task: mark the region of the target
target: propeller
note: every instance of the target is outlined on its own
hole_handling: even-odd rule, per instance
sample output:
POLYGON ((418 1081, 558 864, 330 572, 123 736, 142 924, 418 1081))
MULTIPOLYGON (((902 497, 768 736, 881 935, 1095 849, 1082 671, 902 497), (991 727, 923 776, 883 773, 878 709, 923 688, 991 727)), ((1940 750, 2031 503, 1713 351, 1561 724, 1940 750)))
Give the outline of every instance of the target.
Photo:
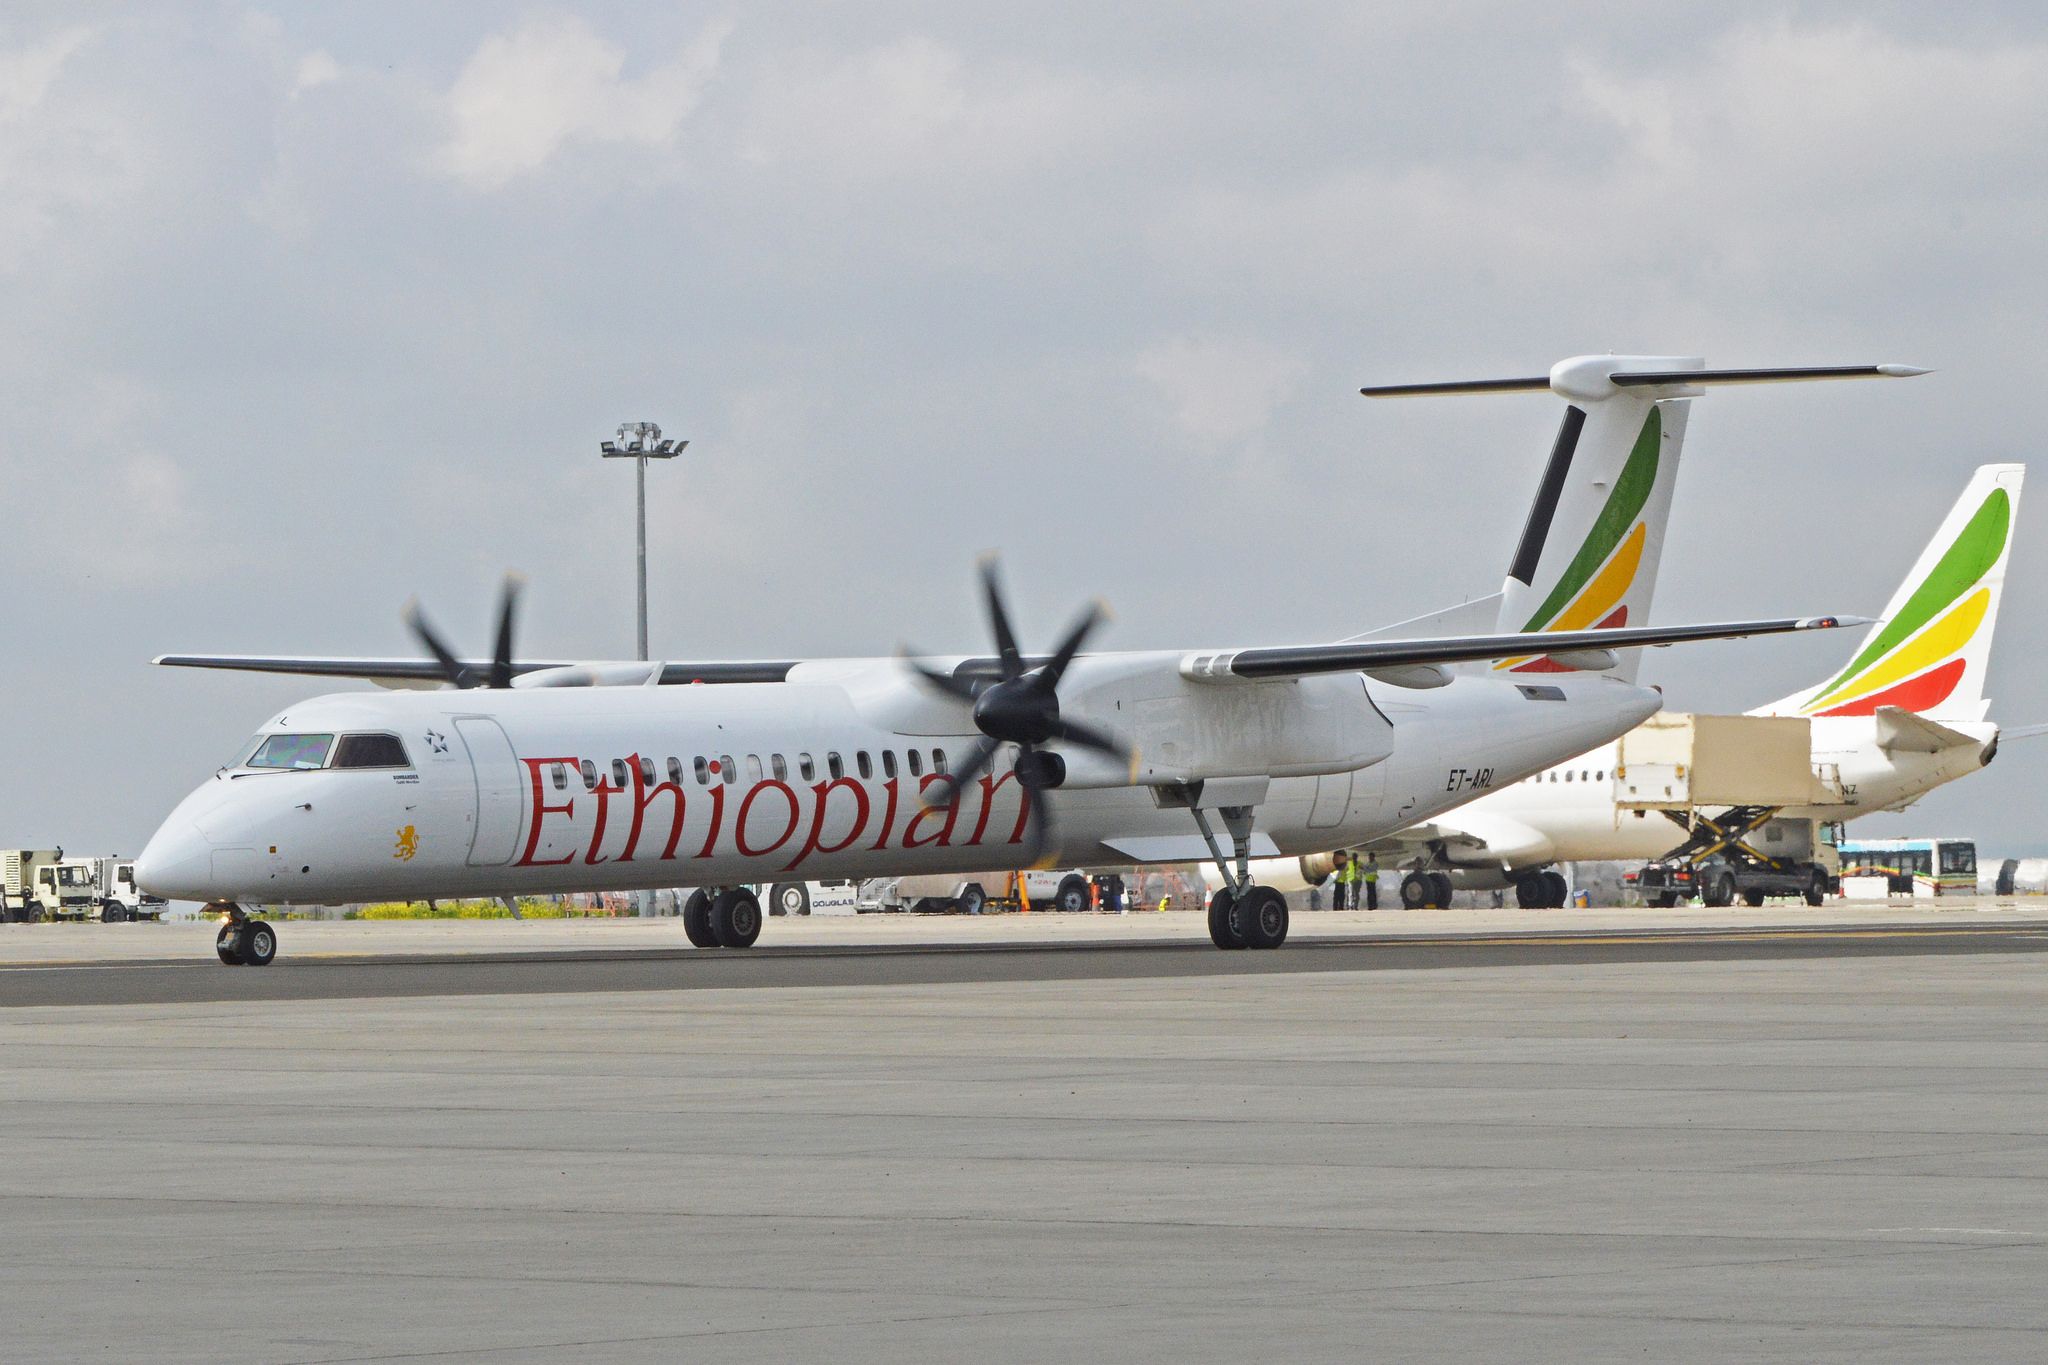
POLYGON ((1070 628, 1054 653, 1041 663, 1027 659, 1018 648, 993 555, 982 559, 980 570, 986 610, 997 648, 999 676, 993 680, 940 672, 906 654, 905 661, 919 679, 935 691, 968 705, 981 736, 967 757, 921 798, 929 808, 955 804, 967 784, 991 767, 1002 744, 1014 744, 1019 751, 1013 769, 1029 801, 1030 856, 1034 863, 1049 840, 1052 822, 1045 791, 1065 781, 1065 760, 1042 746, 1056 741, 1107 754, 1129 764, 1132 753, 1123 741, 1105 730, 1062 716, 1057 687, 1086 640, 1106 616, 1101 603, 1091 603, 1070 628))
POLYGON ((438 663, 449 682, 458 689, 485 687, 497 689, 510 688, 513 680, 512 666, 515 616, 523 579, 517 574, 507 574, 501 586, 494 652, 488 670, 482 673, 459 660, 427 620, 416 598, 408 603, 403 614, 405 622, 438 663))

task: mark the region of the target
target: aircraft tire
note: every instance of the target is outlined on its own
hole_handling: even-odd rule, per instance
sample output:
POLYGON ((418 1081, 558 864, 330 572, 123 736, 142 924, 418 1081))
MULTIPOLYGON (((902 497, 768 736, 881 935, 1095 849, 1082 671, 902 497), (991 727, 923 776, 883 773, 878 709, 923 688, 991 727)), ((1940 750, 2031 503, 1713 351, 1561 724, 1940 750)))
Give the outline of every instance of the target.
POLYGON ((1248 944, 1243 928, 1243 922, 1231 892, 1227 889, 1220 889, 1212 896, 1208 909, 1208 924, 1213 944, 1219 949, 1232 950, 1247 948, 1248 944))
POLYGON ((752 892, 741 888, 732 888, 721 893, 711 904, 711 927, 720 946, 735 949, 751 947, 759 937, 762 925, 762 913, 758 900, 752 892))
POLYGON ((1569 897, 1569 886, 1562 873, 1553 869, 1545 871, 1542 875, 1545 884, 1549 891, 1546 901, 1548 908, 1564 908, 1569 897))
POLYGON ((709 895, 703 889, 697 889, 686 899, 682 913, 684 932, 692 945, 701 948, 719 947, 719 941, 711 927, 710 913, 711 903, 709 895))
POLYGON ((771 890, 771 914, 787 916, 807 916, 810 912, 810 902, 807 888, 802 882, 787 882, 774 885, 771 890))
POLYGON ((1517 878, 1515 884, 1516 905, 1522 909, 1535 909, 1544 908, 1548 902, 1549 889, 1541 872, 1533 872, 1517 878))
POLYGON ((1450 879, 1446 873, 1434 872, 1429 875, 1432 888, 1432 908, 1447 909, 1451 907, 1453 890, 1450 879))
POLYGON ((1059 911, 1069 913, 1085 912, 1091 908, 1090 890, 1086 878, 1071 874, 1061 880, 1053 902, 1059 911))
POLYGON ((239 953, 242 964, 252 966, 267 966, 273 961, 277 950, 277 939, 275 929, 263 920, 250 920, 243 926, 240 936, 239 953))
POLYGON ((1255 886, 1248 889, 1242 902, 1243 908, 1237 918, 1246 946, 1252 949, 1275 949, 1285 942, 1289 925, 1289 909, 1284 894, 1271 887, 1255 886))
POLYGON ((1419 872, 1410 872, 1403 877, 1400 887, 1400 896, 1403 908, 1410 910, 1424 908, 1434 889, 1427 880, 1426 874, 1419 872))
POLYGON ((235 966, 243 965, 240 930, 241 926, 230 921, 223 924, 216 938, 216 948, 219 959, 224 965, 235 966))

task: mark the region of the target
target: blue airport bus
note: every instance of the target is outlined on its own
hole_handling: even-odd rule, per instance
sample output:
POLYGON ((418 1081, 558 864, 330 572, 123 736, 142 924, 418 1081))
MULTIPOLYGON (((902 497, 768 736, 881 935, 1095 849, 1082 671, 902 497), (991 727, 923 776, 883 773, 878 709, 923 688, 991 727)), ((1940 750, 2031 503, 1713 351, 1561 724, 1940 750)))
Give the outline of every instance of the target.
POLYGON ((1893 839, 1842 840, 1837 844, 1841 876, 1885 876, 1893 894, 1941 897, 1975 895, 1977 888, 1977 855, 1974 840, 1961 838, 1903 838, 1893 839))

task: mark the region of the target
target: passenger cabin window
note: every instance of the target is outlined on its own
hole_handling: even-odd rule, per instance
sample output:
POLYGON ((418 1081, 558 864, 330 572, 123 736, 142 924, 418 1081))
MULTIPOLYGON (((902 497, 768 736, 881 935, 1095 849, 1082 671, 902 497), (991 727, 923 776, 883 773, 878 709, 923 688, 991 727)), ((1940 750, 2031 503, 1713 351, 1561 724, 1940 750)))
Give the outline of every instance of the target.
POLYGON ((798 767, 802 780, 808 783, 815 780, 815 766, 812 756, 808 753, 798 753, 798 767))
POLYGON ((897 765, 894 751, 884 750, 881 755, 881 761, 882 769, 885 779, 894 780, 897 776, 897 765))
POLYGON ((639 763, 640 774, 646 785, 650 787, 656 784, 655 768, 652 759, 646 756, 640 756, 639 763))
POLYGON ((857 770, 861 780, 869 780, 872 776, 872 767, 869 753, 865 751, 857 751, 856 758, 857 770))
POLYGON ((932 770, 934 774, 944 775, 947 771, 946 757, 943 750, 935 748, 932 752, 932 770))
POLYGON ((613 786, 620 791, 626 790, 629 784, 628 766, 624 759, 615 759, 611 763, 613 786))
POLYGON ((597 773, 593 762, 587 758, 580 762, 580 770, 586 790, 595 791, 598 784, 597 773))
POLYGON ((554 763, 552 767, 552 778, 554 787, 557 791, 566 790, 567 786, 567 777, 564 763, 554 763))
POLYGON ((406 768, 411 766, 403 744, 396 736, 387 734, 352 734, 341 736, 334 749, 333 766, 337 768, 406 768))
POLYGON ((275 734, 265 738, 248 758, 246 766, 253 768, 300 770, 318 769, 324 766, 334 739, 333 734, 275 734))
POLYGON ((749 754, 746 758, 747 773, 750 784, 759 784, 763 777, 763 768, 759 755, 749 754))
POLYGON ((709 784, 709 776, 707 759, 700 754, 693 759, 695 779, 701 787, 709 784))
POLYGON ((679 786, 683 783, 683 770, 680 760, 675 757, 669 757, 666 761, 666 768, 669 781, 679 786))
POLYGON ((719 757, 721 780, 728 785, 737 783, 737 766, 732 756, 727 754, 719 757))
POLYGON ((840 754, 836 752, 827 752, 827 770, 831 778, 835 780, 844 777, 844 766, 840 754))
POLYGON ((775 781, 786 782, 788 775, 787 765, 784 758, 780 753, 771 754, 771 768, 775 781))
POLYGON ((920 751, 913 749, 907 751, 906 757, 909 774, 913 777, 918 777, 922 775, 922 761, 920 751))

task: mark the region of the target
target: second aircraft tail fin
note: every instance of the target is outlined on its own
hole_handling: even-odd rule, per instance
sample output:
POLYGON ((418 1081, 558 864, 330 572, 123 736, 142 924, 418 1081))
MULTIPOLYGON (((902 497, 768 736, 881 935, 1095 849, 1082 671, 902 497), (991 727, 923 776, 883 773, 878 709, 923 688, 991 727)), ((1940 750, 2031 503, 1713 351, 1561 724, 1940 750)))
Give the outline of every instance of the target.
POLYGON ((1869 716, 1894 707, 1936 721, 1982 721, 1989 708, 1983 682, 2001 599, 2025 469, 2020 463, 1981 466, 1847 665, 1822 683, 1759 710, 1758 714, 1822 716, 1869 716))

